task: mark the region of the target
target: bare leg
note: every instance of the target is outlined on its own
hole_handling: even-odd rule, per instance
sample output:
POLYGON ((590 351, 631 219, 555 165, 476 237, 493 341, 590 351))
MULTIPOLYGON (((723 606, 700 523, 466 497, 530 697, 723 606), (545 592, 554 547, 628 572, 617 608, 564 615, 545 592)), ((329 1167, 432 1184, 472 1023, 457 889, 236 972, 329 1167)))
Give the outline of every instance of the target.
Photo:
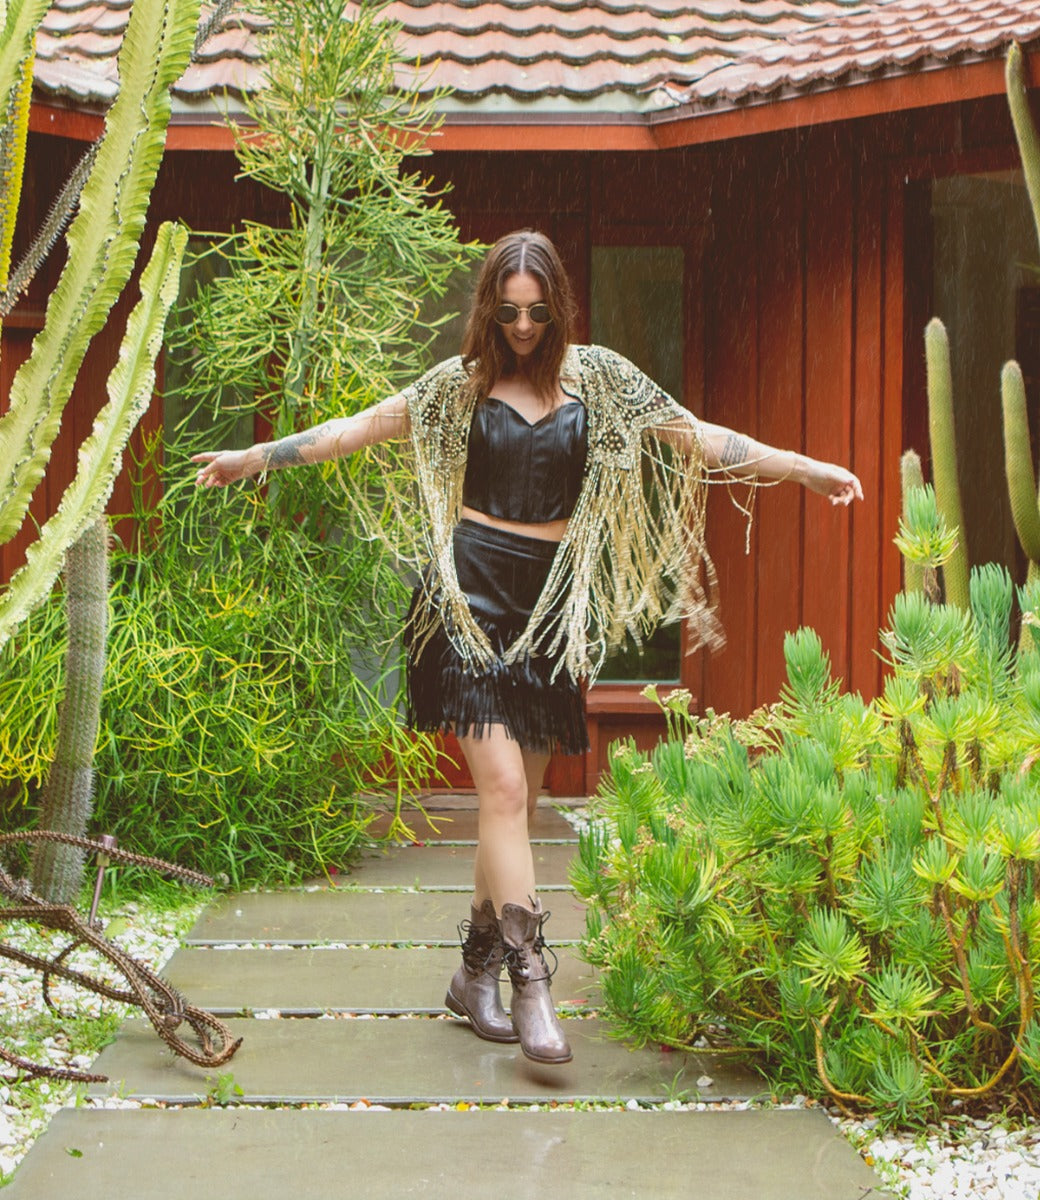
POLYGON ((477 861, 475 872, 474 907, 478 907, 489 897, 498 913, 504 903, 528 904, 535 891, 534 869, 527 828, 527 807, 529 790, 521 748, 499 725, 493 725, 480 737, 460 737, 460 744, 474 780, 479 800, 477 861))
POLYGON ((528 821, 529 828, 534 819, 538 797, 543 783, 545 774, 550 758, 550 754, 523 749, 522 756, 528 789, 527 805, 528 821))
MULTIPOLYGON (((525 1056, 538 1062, 551 1064, 570 1061, 572 1054, 553 1007, 549 986, 550 976, 542 952, 541 928, 545 917, 535 895, 534 867, 528 832, 528 807, 540 786, 548 756, 527 754, 496 724, 482 738, 464 737, 459 740, 479 796, 478 851, 476 856, 474 910, 480 908, 489 897, 499 924, 503 956, 512 984, 511 1022, 525 1056)), ((450 987, 447 1007, 474 1018, 465 1004, 453 1004, 450 987)))
MULTIPOLYGON (((528 831, 534 815, 545 772, 550 758, 549 754, 521 748, 520 752, 526 787, 526 806, 528 831)), ((492 891, 484 867, 479 843, 475 858, 475 870, 474 905, 478 908, 484 899, 492 897, 492 891)), ((464 739, 463 748, 469 762, 466 744, 483 739, 464 739)), ((470 764, 472 773, 474 767, 470 764)))

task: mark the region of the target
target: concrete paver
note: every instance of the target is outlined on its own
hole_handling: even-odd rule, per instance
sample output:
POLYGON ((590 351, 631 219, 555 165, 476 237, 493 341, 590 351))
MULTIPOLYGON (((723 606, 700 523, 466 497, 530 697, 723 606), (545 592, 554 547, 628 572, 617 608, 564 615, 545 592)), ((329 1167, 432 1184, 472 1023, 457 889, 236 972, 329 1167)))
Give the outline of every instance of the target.
MULTIPOLYGON (((446 890, 471 892, 475 846, 467 845, 435 844, 427 846, 398 846, 384 852, 370 852, 363 855, 349 871, 334 878, 337 886, 372 888, 411 888, 421 890, 446 890)), ((568 867, 576 852, 573 844, 535 844, 532 850, 539 890, 556 890, 569 888, 568 867)))
POLYGON ((181 1112, 68 1110, 58 1114, 39 1146, 47 1152, 29 1156, 5 1195, 12 1200, 47 1200, 66 1195, 82 1200, 109 1200, 116 1195, 171 1200, 218 1194, 222 1200, 283 1200, 287 1195, 309 1199, 337 1193, 347 1180, 346 1193, 372 1200, 424 1197, 428 1200, 538 1200, 558 1196, 573 1200, 606 1200, 695 1197, 699 1200, 873 1200, 882 1196, 876 1178, 819 1111, 727 1112, 371 1112, 195 1110, 181 1112))
MULTIPOLYGON (((470 807, 460 808, 457 802, 451 807, 445 807, 445 801, 439 797, 426 807, 426 815, 417 809, 402 809, 402 818, 418 842, 464 842, 475 843, 477 838, 477 812, 472 806, 472 797, 464 797, 470 807)), ((576 836, 573 828, 557 810, 544 802, 540 802, 529 828, 532 842, 551 840, 576 841, 576 836)), ((392 814, 382 813, 366 829, 374 837, 383 837, 390 826, 392 814)))
MULTIPOLYGON (((458 922, 470 916, 467 895, 450 892, 403 893, 399 892, 373 893, 323 889, 316 891, 240 894, 223 897, 205 911, 186 939, 186 944, 244 942, 378 944, 458 945, 458 922)), ((585 930, 585 907, 571 894, 547 894, 544 904, 552 915, 546 926, 546 936, 552 945, 580 939, 585 930)))
MULTIPOLYGON (((413 831, 426 846, 404 845, 384 858, 362 862, 342 885, 225 897, 205 911, 166 973, 193 1001, 218 1013, 296 1012, 299 1019, 229 1019, 244 1043, 227 1069, 210 1073, 173 1056, 144 1021, 130 1021, 95 1064, 112 1082, 89 1088, 90 1103, 103 1104, 118 1094, 140 1100, 146 1107, 117 1111, 94 1107, 62 1110, 25 1160, 6 1193, 13 1200, 47 1200, 66 1194, 89 1200, 121 1195, 159 1200, 218 1194, 225 1200, 277 1200, 323 1196, 343 1185, 366 1200, 419 1196, 439 1200, 529 1200, 559 1193, 573 1200, 637 1197, 641 1200, 862 1200, 883 1195, 873 1173, 819 1111, 598 1111, 568 1109, 517 1112, 516 1105, 696 1098, 714 1102, 762 1097, 762 1080, 723 1056, 628 1049, 595 1018, 564 1017, 575 1060, 558 1068, 529 1063, 516 1046, 482 1042, 463 1022, 439 1016, 446 982, 459 961, 457 924, 466 917, 476 822, 473 796, 426 797, 441 828, 434 831, 418 812, 413 831), (227 1109, 196 1106, 226 1071, 241 1090, 227 1109), (407 1106, 463 1102, 486 1106, 468 1112, 412 1111, 407 1106), (389 1112, 345 1108, 361 1101, 394 1106, 389 1112), (407 1013, 387 1018, 349 1013, 407 1013), (252 948, 216 950, 223 943, 252 948)), ((580 962, 573 944, 585 932, 584 906, 568 891, 547 891, 542 901, 553 914, 545 933, 561 957, 553 991, 557 1003, 582 1008, 597 998, 594 972, 580 962)), ((574 833, 557 811, 541 805, 532 829, 540 877, 566 885, 566 861, 575 851, 574 833)))
MULTIPOLYGON (((750 1099, 765 1095, 762 1078, 720 1057, 671 1053, 656 1049, 634 1050, 607 1035, 606 1026, 596 1019, 563 1019, 564 1030, 575 1052, 572 1063, 547 1067, 526 1060, 515 1045, 499 1045, 479 1040, 463 1021, 425 1018, 319 1020, 228 1020, 233 1035, 245 1038, 230 1067, 243 1094, 235 1098, 238 1103, 353 1101, 360 1099, 389 1104, 433 1103, 442 1101, 499 1102, 504 1096, 517 1101, 569 1102, 598 1099, 661 1102, 687 1092, 691 1099, 750 1099), (707 1074, 714 1086, 697 1088, 697 1080, 707 1074)), ((146 1021, 128 1021, 116 1040, 99 1056, 93 1068, 109 1077, 109 1083, 89 1085, 89 1096, 116 1095, 186 1104, 204 1097, 211 1074, 176 1056, 159 1041, 146 1021)))
MULTIPOLYGON (((458 948, 436 947, 426 949, 380 948, 323 949, 303 948, 281 951, 284 957, 272 965, 269 949, 184 949, 175 954, 162 974, 196 1004, 219 1015, 273 1009, 292 1015, 315 1015, 326 1011, 364 1013, 443 1013, 446 987, 460 960, 458 948)), ((559 967, 551 985, 556 1003, 571 1006, 596 1006, 599 996, 595 972, 574 953, 560 950, 559 967)), ((509 981, 502 986, 503 1001, 509 1006, 509 981)))

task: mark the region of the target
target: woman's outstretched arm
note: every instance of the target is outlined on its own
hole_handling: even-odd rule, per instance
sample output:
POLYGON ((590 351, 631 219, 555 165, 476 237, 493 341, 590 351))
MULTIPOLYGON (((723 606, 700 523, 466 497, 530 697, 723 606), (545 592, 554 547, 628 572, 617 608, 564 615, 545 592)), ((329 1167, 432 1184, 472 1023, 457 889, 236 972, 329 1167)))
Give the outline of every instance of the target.
POLYGON ((737 478, 752 477, 780 480, 790 479, 827 498, 834 504, 848 505, 855 499, 863 499, 862 487, 858 478, 844 467, 792 451, 777 449, 726 427, 705 422, 698 422, 706 463, 709 468, 722 470, 737 478))
POLYGON ((219 487, 269 471, 291 466, 324 462, 344 457, 367 445, 405 436, 408 430, 407 404, 404 396, 397 394, 353 416, 328 420, 314 427, 270 442, 256 444, 248 449, 198 453, 191 460, 199 465, 195 483, 203 488, 219 487))

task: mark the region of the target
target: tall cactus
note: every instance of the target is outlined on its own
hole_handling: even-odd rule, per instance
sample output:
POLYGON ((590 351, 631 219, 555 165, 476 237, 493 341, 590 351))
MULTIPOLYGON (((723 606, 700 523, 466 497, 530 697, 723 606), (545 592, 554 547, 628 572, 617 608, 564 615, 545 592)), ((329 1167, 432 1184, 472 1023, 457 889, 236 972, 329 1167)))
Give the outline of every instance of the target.
MULTIPOLYGON (((49 563, 64 550, 68 631, 65 691, 54 758, 45 788, 41 827, 83 836, 91 813, 93 772, 91 764, 99 725, 107 625, 107 521, 97 515, 70 545, 71 531, 82 523, 82 514, 92 507, 99 509, 90 463, 119 460, 119 452, 154 392, 155 368, 167 314, 177 294, 181 259, 188 232, 183 228, 165 225, 160 229, 157 245, 141 279, 142 298, 131 313, 117 363, 107 382, 110 399, 97 420, 93 432, 80 449, 80 468, 54 517, 44 527, 38 541, 28 548, 26 567, 17 573, 0 604, 0 637, 32 606, 37 578, 50 574, 49 563)), ((81 883, 83 859, 80 851, 65 845, 40 844, 33 860, 33 885, 38 894, 57 903, 72 902, 81 883)), ((102 496, 107 499, 112 474, 102 496)))
POLYGON ((26 28, 35 26, 49 7, 46 0, 36 0, 35 5, 24 5, 21 13, 8 10, 3 15, 3 30, 0 36, 6 46, 22 45, 22 56, 4 54, 0 75, 0 94, 4 99, 0 129, 0 279, 5 286, 8 280, 12 246, 22 184, 35 55, 33 42, 25 49, 24 30, 18 28, 18 16, 22 18, 26 28))
POLYGON ((929 423, 933 479, 939 511, 949 528, 958 530, 958 545, 943 567, 944 590, 947 602, 967 611, 970 602, 967 554, 964 535, 964 525, 958 477, 949 341, 945 326, 937 317, 928 322, 925 334, 929 423))
MULTIPOLYGON (((1012 359, 1002 368, 1001 383, 1004 435, 1005 467, 1013 520, 1018 537, 1028 560, 1027 585, 1040 579, 1040 513, 1034 469, 1024 380, 1019 364, 1012 359)), ((1040 240, 1040 137, 1029 104, 1022 51, 1016 43, 1009 48, 1006 63, 1006 84, 1008 101, 1037 233, 1040 240)))
POLYGON ((107 381, 109 400, 99 414, 90 435, 79 448, 77 474, 64 493, 56 513, 45 523, 38 539, 27 548, 25 565, 15 574, 0 598, 0 647, 7 641, 18 625, 50 589, 60 571, 66 551, 104 507, 110 495, 126 441, 151 401, 155 379, 155 361, 160 349, 166 318, 178 292, 180 268, 188 230, 167 223, 160 227, 152 255, 141 277, 141 298, 129 318, 117 361, 107 381))
MULTIPOLYGON (((905 526, 909 524, 910 489, 923 489, 924 483, 922 467, 920 457, 914 450, 908 450, 903 455, 900 462, 902 508, 903 515, 902 519, 905 526)), ((904 591, 908 592, 923 593, 925 586, 925 569, 921 564, 903 556, 904 591)))
MULTIPOLYGON (((133 270, 169 121, 171 84, 183 73, 192 51, 201 0, 135 0, 119 57, 120 91, 106 118, 103 137, 76 174, 58 202, 68 209, 79 203, 67 235, 67 257, 30 354, 13 379, 6 412, 0 418, 0 545, 21 528, 36 486, 44 476, 61 419, 92 337, 101 329, 133 270)), ((107 380, 108 400, 79 450, 77 473, 7 588, 0 595, 0 647, 21 621, 50 590, 66 558, 69 639, 66 692, 56 754, 45 793, 44 823, 65 832, 84 833, 92 801, 92 759, 99 721, 107 601, 103 509, 109 497, 126 442, 151 399, 165 320, 176 295, 187 230, 166 223, 158 229, 154 250, 141 276, 142 297, 129 317, 117 362, 107 380)), ((24 163, 35 32, 49 6, 45 0, 0 0, 0 289, 10 276, 10 249, 24 163)), ((34 861, 34 885, 52 901, 71 902, 80 886, 83 864, 78 854, 48 847, 34 861)), ((60 216, 47 236, 52 241, 65 219, 60 216)))
MULTIPOLYGON (((935 317, 927 326, 925 335, 930 437, 935 491, 940 512, 948 525, 960 531, 960 546, 943 569, 946 599, 964 610, 969 606, 968 565, 963 535, 963 517, 958 479, 949 341, 945 326, 935 317)), ((1006 474, 1015 529, 1029 561, 1028 582, 1040 580, 1040 510, 1034 473, 1024 382, 1019 364, 1011 360, 1004 366, 1001 379, 1006 474)), ((1019 45, 1012 43, 1006 58, 1006 90, 1036 228, 1040 238, 1040 136, 1032 115, 1026 85, 1024 61, 1019 45)), ((908 489, 904 478, 904 497, 908 489)))
MULTIPOLYGON (((64 700, 60 714, 55 752, 44 794, 40 822, 42 828, 84 837, 92 809, 94 752, 99 728, 108 612, 108 526, 105 517, 97 517, 67 551, 65 563, 65 597, 68 631, 64 700)), ((72 903, 82 882, 84 855, 78 847, 40 842, 34 854, 32 876, 34 892, 53 903, 72 903)))
POLYGON ((1040 517, 1034 473, 1024 378, 1019 364, 1013 360, 1005 364, 1001 376, 1005 461, 1005 466, 1013 520, 1020 542, 1029 561, 1027 581, 1034 579, 1040 572, 1040 517))
POLYGON ((1020 155, 1038 237, 1040 240, 1040 136, 1031 112, 1026 84, 1024 58, 1020 47, 1013 42, 1009 49, 1006 60, 1005 79, 1008 102, 1020 155))
MULTIPOLYGON (((104 132, 67 235, 68 255, 29 357, 13 378, 7 411, 0 419, 0 544, 10 540, 22 526, 34 490, 45 473, 51 449, 86 350, 121 293, 134 266, 148 204, 162 154, 170 111, 169 88, 189 63, 201 0, 135 0, 119 56, 120 91, 106 118, 104 132)), ((75 542, 106 504, 125 444, 150 397, 153 367, 187 235, 163 226, 141 287, 158 289, 139 304, 109 381, 110 401, 80 453, 78 473, 7 591, 0 598, 0 647, 30 608, 48 593, 61 567, 66 548, 75 542)), ((0 113, 6 121, 0 140, 0 168, 13 170, 24 158, 25 124, 12 120, 25 87, 25 62, 31 59, 36 27, 49 6, 39 0, 0 0, 0 113)), ((0 252, 13 194, 7 172, 0 201, 0 252)))

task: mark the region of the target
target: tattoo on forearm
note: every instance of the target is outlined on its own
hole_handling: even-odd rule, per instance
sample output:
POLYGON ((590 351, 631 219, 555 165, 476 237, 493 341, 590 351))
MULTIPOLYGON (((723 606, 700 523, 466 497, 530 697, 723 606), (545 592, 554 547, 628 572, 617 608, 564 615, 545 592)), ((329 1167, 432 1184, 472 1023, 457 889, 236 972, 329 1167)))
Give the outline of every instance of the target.
POLYGON ((725 467, 729 467, 748 463, 750 459, 750 440, 744 436, 736 433, 730 433, 723 446, 719 456, 720 464, 725 467))
POLYGON ((269 470, 299 465, 305 463, 302 451, 304 447, 315 445, 328 432, 331 422, 326 422, 318 426, 289 436, 270 444, 265 453, 265 468, 269 470))

